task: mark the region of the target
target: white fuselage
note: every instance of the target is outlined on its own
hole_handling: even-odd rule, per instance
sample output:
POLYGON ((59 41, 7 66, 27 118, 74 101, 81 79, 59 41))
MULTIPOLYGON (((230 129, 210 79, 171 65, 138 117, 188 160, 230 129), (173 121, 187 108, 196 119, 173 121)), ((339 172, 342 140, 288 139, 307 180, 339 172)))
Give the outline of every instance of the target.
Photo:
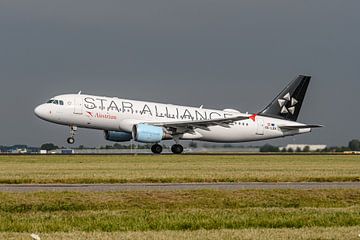
MULTIPOLYGON (((39 106, 35 109, 35 114, 39 117, 47 121, 63 125, 111 131, 122 131, 131 133, 134 125, 140 123, 151 123, 172 122, 187 121, 208 120, 220 118, 226 118, 237 115, 249 116, 249 114, 243 114, 235 110, 216 110, 150 102, 131 100, 116 98, 77 94, 68 94, 54 97, 52 102, 43 104, 39 106)), ((287 136, 310 132, 311 128, 307 128, 292 130, 283 130, 277 126, 291 124, 291 122, 281 119, 262 116, 257 116, 253 119, 248 119, 239 121, 232 123, 227 127, 218 125, 216 126, 211 126, 206 129, 196 128, 193 133, 186 133, 181 135, 179 139, 196 140, 216 142, 242 142, 262 140, 287 136)))

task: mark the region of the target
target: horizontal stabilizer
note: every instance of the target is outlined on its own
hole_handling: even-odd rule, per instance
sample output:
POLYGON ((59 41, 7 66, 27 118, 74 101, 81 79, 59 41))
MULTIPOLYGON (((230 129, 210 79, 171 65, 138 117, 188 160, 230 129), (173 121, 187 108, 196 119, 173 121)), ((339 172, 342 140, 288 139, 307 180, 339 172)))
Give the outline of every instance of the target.
POLYGON ((308 128, 315 128, 324 127, 323 125, 309 124, 307 125, 283 125, 281 126, 280 124, 279 128, 289 130, 305 129, 308 128))

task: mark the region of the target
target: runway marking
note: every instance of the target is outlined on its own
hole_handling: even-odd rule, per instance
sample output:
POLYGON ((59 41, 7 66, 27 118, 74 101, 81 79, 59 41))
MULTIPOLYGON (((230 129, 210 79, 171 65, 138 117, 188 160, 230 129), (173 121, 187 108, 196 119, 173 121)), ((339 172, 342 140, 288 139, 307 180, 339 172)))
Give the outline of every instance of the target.
POLYGON ((291 182, 283 182, 279 183, 271 182, 249 182, 245 183, 240 183, 140 183, 118 184, 0 184, 0 192, 25 192, 48 191, 91 191, 95 192, 116 191, 163 191, 186 190, 198 190, 202 189, 225 190, 237 190, 260 189, 301 189, 305 190, 316 189, 360 189, 360 182, 301 182, 297 183, 291 182))

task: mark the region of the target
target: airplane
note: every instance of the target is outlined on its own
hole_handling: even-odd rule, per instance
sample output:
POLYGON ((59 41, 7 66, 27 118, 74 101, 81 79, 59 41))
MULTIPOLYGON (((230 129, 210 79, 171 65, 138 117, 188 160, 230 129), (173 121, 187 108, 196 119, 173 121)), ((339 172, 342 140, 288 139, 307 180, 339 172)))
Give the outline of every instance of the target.
POLYGON ((182 154, 184 149, 179 140, 194 140, 211 142, 228 143, 256 141, 308 133, 314 128, 322 127, 322 125, 301 123, 297 121, 310 80, 312 76, 300 75, 291 82, 276 96, 274 100, 261 111, 253 114, 243 113, 234 109, 215 110, 198 107, 192 107, 142 101, 131 100, 114 97, 106 97, 81 94, 66 94, 53 97, 47 102, 36 107, 34 112, 37 117, 46 121, 70 127, 70 137, 66 140, 70 144, 74 144, 75 140, 74 136, 78 128, 85 128, 103 130, 107 141, 121 142, 134 141, 153 144, 150 150, 155 154, 162 154, 163 148, 159 143, 164 140, 171 140, 175 141, 170 150, 175 154, 182 154))

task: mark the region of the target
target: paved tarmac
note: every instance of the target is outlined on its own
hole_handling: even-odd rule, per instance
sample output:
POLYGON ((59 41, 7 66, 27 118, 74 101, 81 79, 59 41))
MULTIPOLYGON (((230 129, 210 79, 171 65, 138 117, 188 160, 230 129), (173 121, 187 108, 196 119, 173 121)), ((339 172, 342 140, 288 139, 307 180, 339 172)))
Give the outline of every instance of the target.
POLYGON ((163 190, 167 191, 182 190, 195 190, 204 189, 227 190, 263 189, 342 189, 360 189, 360 182, 312 182, 290 183, 268 183, 250 182, 246 183, 241 183, 142 183, 120 184, 0 184, 0 192, 25 192, 48 191, 82 191, 95 192, 118 191, 158 191, 163 190))

